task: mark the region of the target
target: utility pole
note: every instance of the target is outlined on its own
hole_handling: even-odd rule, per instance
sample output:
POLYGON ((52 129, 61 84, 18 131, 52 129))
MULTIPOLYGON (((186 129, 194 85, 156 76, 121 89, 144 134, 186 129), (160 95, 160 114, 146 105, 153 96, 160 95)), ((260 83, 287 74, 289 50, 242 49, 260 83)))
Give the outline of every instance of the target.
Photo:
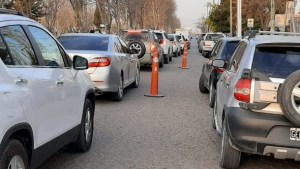
POLYGON ((271 27, 270 31, 275 31, 275 0, 271 0, 271 27))
POLYGON ((237 0, 237 35, 238 37, 242 37, 242 0, 237 0))
POLYGON ((232 0, 230 0, 230 33, 232 36, 233 32, 233 11, 232 0))

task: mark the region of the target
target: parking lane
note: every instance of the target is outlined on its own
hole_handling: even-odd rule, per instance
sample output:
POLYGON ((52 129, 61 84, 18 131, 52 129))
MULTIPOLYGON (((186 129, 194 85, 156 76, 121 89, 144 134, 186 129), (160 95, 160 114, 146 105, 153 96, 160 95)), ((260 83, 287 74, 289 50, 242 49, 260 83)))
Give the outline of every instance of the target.
MULTIPOLYGON (((191 69, 183 70, 178 68, 180 65, 182 57, 174 58, 172 63, 164 65, 166 66, 159 71, 159 92, 166 96, 163 98, 148 98, 143 95, 149 91, 150 77, 151 73, 150 69, 143 69, 141 73, 141 85, 138 89, 129 88, 125 90, 123 102, 114 102, 110 101, 105 97, 98 97, 95 115, 95 119, 94 140, 90 151, 85 154, 77 154, 68 152, 64 150, 57 153, 42 166, 41 169, 78 169, 82 168, 121 169, 128 169, 132 168, 143 169, 187 169, 210 168, 219 168, 218 164, 221 139, 211 127, 212 111, 208 105, 208 96, 200 93, 198 87, 198 81, 201 74, 201 70, 204 59, 199 53, 194 39, 188 57, 188 65, 191 69)), ((276 160, 269 158, 252 155, 245 157, 240 167, 245 169, 264 168, 297 168, 297 163, 290 160, 276 160)))

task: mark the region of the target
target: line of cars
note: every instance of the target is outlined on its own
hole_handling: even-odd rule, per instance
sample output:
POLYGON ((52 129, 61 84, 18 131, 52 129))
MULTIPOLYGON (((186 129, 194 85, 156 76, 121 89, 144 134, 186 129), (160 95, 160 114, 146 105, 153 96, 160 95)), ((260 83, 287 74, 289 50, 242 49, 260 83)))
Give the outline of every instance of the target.
POLYGON ((210 101, 209 105, 213 108, 212 126, 221 137, 220 167, 225 168, 239 168, 243 153, 271 156, 277 159, 293 159, 299 162, 300 146, 300 73, 300 42, 297 34, 283 33, 277 33, 252 31, 249 35, 242 39, 236 38, 224 38, 219 40, 212 51, 211 55, 205 55, 210 60, 205 62, 199 84, 199 88, 202 93, 210 93, 210 101), (234 51, 224 55, 224 52, 232 51, 233 47, 223 47, 234 41, 236 47, 234 51))

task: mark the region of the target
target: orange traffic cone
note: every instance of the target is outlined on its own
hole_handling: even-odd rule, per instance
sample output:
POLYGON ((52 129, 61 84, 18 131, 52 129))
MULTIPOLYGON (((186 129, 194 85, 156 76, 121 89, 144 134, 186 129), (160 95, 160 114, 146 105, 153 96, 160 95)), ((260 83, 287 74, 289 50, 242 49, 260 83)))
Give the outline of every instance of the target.
POLYGON ((188 51, 187 44, 185 41, 184 46, 184 53, 183 54, 181 67, 178 68, 184 69, 188 69, 190 68, 186 66, 187 64, 187 59, 188 51))
POLYGON ((153 48, 155 49, 151 52, 153 52, 152 67, 151 81, 150 88, 150 92, 149 94, 145 94, 146 97, 165 97, 162 95, 158 94, 158 77, 159 61, 158 52, 157 48, 153 48))

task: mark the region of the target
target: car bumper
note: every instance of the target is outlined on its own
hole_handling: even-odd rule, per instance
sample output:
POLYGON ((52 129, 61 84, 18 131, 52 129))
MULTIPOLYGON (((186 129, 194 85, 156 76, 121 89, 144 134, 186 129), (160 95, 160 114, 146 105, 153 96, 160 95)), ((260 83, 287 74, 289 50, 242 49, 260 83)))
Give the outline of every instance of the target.
POLYGON ((214 47, 207 47, 203 46, 202 49, 203 51, 207 52, 211 52, 213 48, 214 47))
POLYGON ((252 111, 240 108, 226 108, 226 122, 227 126, 225 126, 228 130, 231 146, 243 152, 255 154, 266 155, 272 154, 275 158, 280 159, 293 159, 299 161, 300 159, 300 141, 290 140, 290 128, 295 126, 290 122, 282 115, 276 115, 253 112, 252 111))
POLYGON ((95 90, 97 93, 108 92, 115 92, 118 90, 119 78, 119 73, 117 76, 117 72, 115 72, 109 67, 103 67, 99 68, 96 68, 96 69, 93 73, 89 74, 94 85, 95 89, 95 90))
POLYGON ((145 53, 145 54, 139 61, 141 66, 148 66, 152 64, 152 53, 145 53))

